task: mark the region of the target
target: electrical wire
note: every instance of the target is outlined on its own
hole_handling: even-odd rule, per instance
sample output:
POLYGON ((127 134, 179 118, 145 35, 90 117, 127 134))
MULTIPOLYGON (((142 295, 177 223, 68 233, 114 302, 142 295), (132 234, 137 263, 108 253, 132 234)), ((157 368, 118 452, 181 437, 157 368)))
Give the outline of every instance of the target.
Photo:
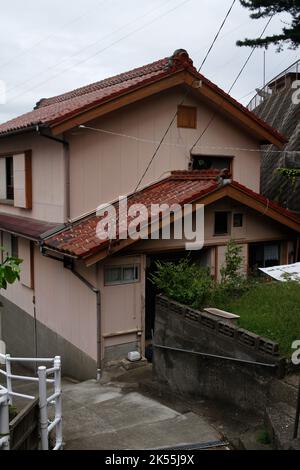
MULTIPOLYGON (((148 144, 152 144, 156 145, 159 144, 159 141, 148 139, 139 138, 139 137, 127 134, 121 133, 116 132, 108 130, 84 125, 81 125, 77 128, 88 130, 122 138, 133 140, 137 142, 148 144)), ((259 148, 245 148, 241 147, 219 146, 203 146, 200 148, 222 151, 247 151, 255 153, 260 153, 263 151, 259 148)), ((163 145, 166 146, 189 149, 189 145, 169 142, 164 142, 163 145)), ((300 153, 300 149, 299 151, 286 150, 282 151, 278 150, 268 150, 268 153, 282 154, 283 152, 287 154, 296 154, 300 153)), ((74 132, 73 135, 77 135, 74 132)))
MULTIPOLYGON (((2 73, 3 68, 4 68, 14 62, 21 57, 25 55, 38 46, 42 44, 51 38, 56 36, 55 32, 44 37, 29 47, 24 50, 24 49, 18 54, 11 58, 7 61, 2 63, 0 63, 0 68, 2 73)), ((90 10, 86 13, 78 16, 60 26, 60 29, 64 30, 65 28, 78 22, 94 13, 94 9, 91 12, 91 8, 88 9, 90 10)), ((96 9, 100 8, 100 6, 110 0, 102 0, 99 4, 99 0, 97 0, 98 6, 97 4, 94 8, 96 9)))
MULTIPOLYGON (((178 107, 177 107, 176 111, 168 126, 161 139, 145 170, 140 179, 136 187, 134 193, 138 190, 144 179, 147 173, 158 153, 164 141, 176 119, 178 114, 178 107)), ((234 0, 225 16, 225 17, 220 26, 214 39, 205 56, 203 61, 198 69, 198 74, 206 62, 225 24, 237 0, 234 0)), ((181 106, 183 105, 186 99, 190 92, 189 89, 184 96, 183 100, 179 104, 178 106, 181 106)))
MULTIPOLYGON (((257 47, 258 46, 254 46, 251 51, 245 62, 239 72, 228 91, 228 94, 230 94, 235 85, 245 69, 257 47)), ((219 112, 214 112, 208 123, 204 129, 201 134, 193 145, 190 150, 191 153, 206 133, 215 119, 218 113, 219 112)), ((261 39, 267 29, 275 14, 273 14, 268 20, 259 38, 260 39, 261 39)))
MULTIPOLYGON (((86 62, 109 49, 124 40, 154 23, 158 20, 166 16, 187 3, 191 2, 193 0, 185 0, 174 7, 159 15, 153 19, 116 40, 94 53, 72 65, 56 73, 51 77, 20 93, 5 102, 9 103, 13 102, 24 95, 24 92, 27 93, 45 84, 61 75, 86 62)), ((152 9, 146 13, 136 18, 120 28, 109 34, 100 39, 103 40, 118 32, 123 30, 129 26, 134 24, 155 11, 161 7, 157 7, 152 9)), ((54 65, 49 67, 34 77, 42 75, 47 71, 55 68, 71 58, 80 54, 85 50, 96 45, 100 41, 97 41, 85 47, 79 51, 54 65)), ((32 81, 32 77, 18 84, 18 85, 7 90, 8 93, 21 86, 32 81)), ((164 6, 172 2, 172 0, 168 0, 164 6)))

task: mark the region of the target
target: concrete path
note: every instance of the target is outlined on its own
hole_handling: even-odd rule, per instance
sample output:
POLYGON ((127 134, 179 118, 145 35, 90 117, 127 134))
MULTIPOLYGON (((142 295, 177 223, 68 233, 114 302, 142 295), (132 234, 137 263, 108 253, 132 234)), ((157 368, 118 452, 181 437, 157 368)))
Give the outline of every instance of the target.
MULTIPOLYGON (((140 390, 138 381, 143 374, 148 376, 151 369, 146 367, 139 371, 127 372, 121 368, 105 374, 102 385, 93 380, 81 383, 76 383, 66 378, 62 379, 63 395, 63 433, 66 450, 133 450, 171 448, 182 446, 222 441, 221 435, 209 424, 207 418, 192 412, 186 407, 178 408, 169 403, 163 404, 156 400, 155 394, 150 397, 140 390)), ((13 387, 16 392, 38 396, 38 389, 35 383, 14 382, 13 387)), ((14 398, 14 404, 19 411, 28 404, 28 400, 14 398)), ((26 369, 15 367, 13 372, 23 375, 32 375, 26 369)), ((53 392, 49 386, 49 395, 53 392)), ((52 419, 50 407, 49 419, 52 419)))
POLYGON ((112 383, 100 385, 93 380, 78 384, 65 384, 63 388, 63 408, 64 418, 63 422, 65 449, 70 450, 80 449, 89 450, 121 450, 125 449, 132 450, 167 448, 187 445, 220 441, 221 437, 208 423, 205 419, 191 412, 182 414, 166 406, 151 398, 144 396, 139 391, 129 391, 125 389, 121 385, 112 383))

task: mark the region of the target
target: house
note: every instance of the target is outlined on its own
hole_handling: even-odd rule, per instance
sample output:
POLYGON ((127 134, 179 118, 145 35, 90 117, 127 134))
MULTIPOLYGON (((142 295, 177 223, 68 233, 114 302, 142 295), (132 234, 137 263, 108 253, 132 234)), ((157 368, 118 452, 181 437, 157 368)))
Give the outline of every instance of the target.
POLYGON ((276 151, 276 147, 270 146, 265 148, 262 155, 261 182, 261 193, 271 199, 275 200, 285 207, 300 214, 300 179, 298 175, 294 181, 286 176, 278 173, 277 169, 297 170, 300 176, 300 122, 299 118, 300 108, 299 90, 300 70, 300 59, 293 64, 274 78, 251 100, 250 107, 254 113, 284 134, 290 140, 281 152, 276 151))
MULTIPOLYGON (((197 72, 187 52, 179 49, 171 57, 53 98, 42 99, 32 111, 0 126, 0 188, 2 196, 0 203, 0 219, 1 241, 7 251, 23 259, 21 281, 2 293, 1 331, 8 350, 15 355, 38 356, 62 354, 65 374, 81 379, 95 377, 108 362, 125 358, 128 352, 137 349, 143 354, 154 323, 153 299, 155 292, 149 278, 157 260, 177 260, 187 255, 185 238, 176 239, 170 229, 171 239, 133 239, 118 232, 114 240, 102 240, 97 235, 97 227, 103 216, 96 211, 99 206, 111 202, 120 219, 120 196, 128 195, 128 208, 135 204, 163 204, 191 205, 193 211, 198 204, 204 205, 204 249, 191 251, 190 256, 196 261, 210 268, 212 276, 219 278, 228 240, 234 238, 242 246, 245 273, 256 266, 293 262, 299 258, 300 218, 260 194, 260 171, 261 145, 273 145, 281 151, 286 143, 286 138, 197 72), (153 158, 158 142, 172 120, 174 121, 158 154, 153 158), (190 150, 210 121, 207 131, 192 152, 190 150)), ((171 222, 173 228, 176 221, 174 215, 171 222)))

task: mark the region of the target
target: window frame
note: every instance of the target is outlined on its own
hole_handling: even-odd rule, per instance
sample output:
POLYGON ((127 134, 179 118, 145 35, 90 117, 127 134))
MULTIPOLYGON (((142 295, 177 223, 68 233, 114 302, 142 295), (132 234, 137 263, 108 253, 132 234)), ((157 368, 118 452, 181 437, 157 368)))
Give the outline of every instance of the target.
POLYGON ((243 228, 244 226, 244 222, 245 218, 243 213, 239 212, 237 212, 233 214, 233 228, 243 228), (235 222, 235 218, 239 216, 240 218, 241 216, 241 225, 236 225, 235 222))
POLYGON ((230 230, 231 225, 230 221, 231 213, 230 211, 224 211, 220 210, 214 212, 214 236, 217 237, 222 237, 230 235, 231 231, 230 230), (217 214, 226 214, 227 216, 227 231, 225 232, 219 232, 221 233, 216 232, 216 220, 217 214))
POLYGON ((124 285, 135 284, 140 282, 141 278, 141 273, 140 264, 138 263, 132 263, 134 264, 118 265, 108 265, 104 266, 104 286, 111 287, 111 286, 124 285), (121 280, 115 281, 109 282, 111 281, 107 281, 106 275, 106 271, 110 269, 120 269, 122 274, 121 275, 121 280), (135 278, 132 280, 124 280, 124 271, 129 268, 133 268, 135 273, 135 278), (137 271, 137 277, 136 274, 136 269, 137 271))
POLYGON ((197 129, 197 125, 198 111, 197 106, 179 105, 177 109, 177 128, 188 129, 197 129), (189 116, 188 113, 192 113, 189 116))
MULTIPOLYGON (((216 159, 224 160, 228 160, 229 166, 229 171, 232 176, 233 176, 234 162, 235 157, 230 155, 220 155, 200 154, 192 154, 191 156, 191 160, 192 170, 195 171, 201 171, 201 169, 195 169, 195 162, 198 160, 213 159, 218 160, 216 159)), ((216 168, 211 167, 208 171, 216 169, 216 168)), ((220 171, 225 168, 219 168, 220 171)))

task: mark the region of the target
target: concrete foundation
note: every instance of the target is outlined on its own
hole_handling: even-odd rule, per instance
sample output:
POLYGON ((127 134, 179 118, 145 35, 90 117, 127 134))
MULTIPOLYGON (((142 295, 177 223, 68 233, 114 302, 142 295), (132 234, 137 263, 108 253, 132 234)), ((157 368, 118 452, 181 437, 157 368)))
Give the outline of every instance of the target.
POLYGON ((59 354, 62 358, 62 371, 63 375, 71 377, 80 381, 95 378, 97 368, 96 361, 75 346, 59 335, 38 321, 35 324, 34 318, 29 315, 24 311, 0 295, 0 300, 2 304, 0 318, 2 339, 6 344, 6 348, 7 352, 16 357, 48 357, 53 357, 59 354))

